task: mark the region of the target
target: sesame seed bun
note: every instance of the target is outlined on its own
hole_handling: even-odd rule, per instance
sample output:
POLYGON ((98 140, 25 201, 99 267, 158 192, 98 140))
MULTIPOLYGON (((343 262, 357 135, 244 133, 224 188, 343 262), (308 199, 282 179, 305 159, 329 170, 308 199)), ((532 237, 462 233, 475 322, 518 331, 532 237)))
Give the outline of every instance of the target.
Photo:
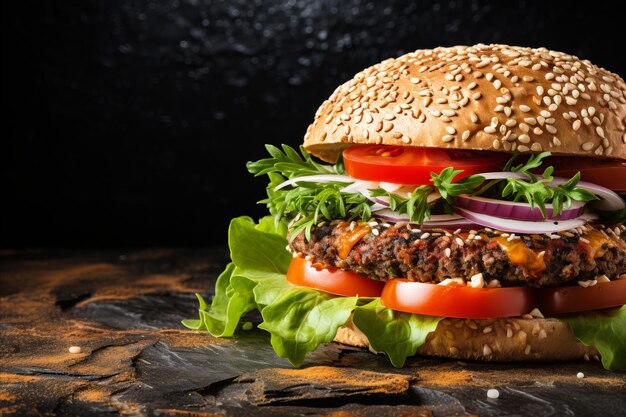
MULTIPOLYGON (((416 354, 465 360, 498 361, 563 361, 596 358, 600 355, 594 347, 584 345, 576 339, 567 323, 553 318, 536 318, 530 319, 508 318, 503 319, 468 320, 464 319, 444 319, 438 325, 435 331, 429 334, 424 344, 418 348, 416 354)), ((334 341, 353 346, 372 348, 367 338, 350 320, 339 329, 334 341)))
POLYGON ((419 50, 394 59, 388 59, 360 72, 351 80, 340 86, 320 107, 304 138, 304 146, 310 153, 333 163, 341 150, 354 144, 378 144, 527 153, 546 150, 557 154, 626 159, 626 85, 621 77, 574 56, 541 48, 537 49, 502 45, 479 45, 472 46, 441 47, 430 50, 419 50))

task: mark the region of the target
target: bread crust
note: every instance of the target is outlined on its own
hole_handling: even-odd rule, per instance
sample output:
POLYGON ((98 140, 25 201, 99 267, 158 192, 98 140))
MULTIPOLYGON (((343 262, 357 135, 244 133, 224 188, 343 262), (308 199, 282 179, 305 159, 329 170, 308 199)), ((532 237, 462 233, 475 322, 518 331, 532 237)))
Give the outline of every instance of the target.
MULTIPOLYGON (((461 319, 444 319, 438 325, 435 331, 429 334, 424 344, 417 349, 416 355, 442 357, 463 360, 472 360, 506 362, 525 362, 588 360, 598 356, 598 352, 593 346, 586 346, 576 339, 568 324, 555 318, 535 318, 531 319, 515 318, 477 320, 461 319)), ((372 349, 366 336, 350 320, 339 329, 334 341, 348 345, 372 349)))
POLYGON ((359 72, 354 78, 340 86, 320 107, 304 138, 304 147, 311 153, 327 161, 334 162, 341 149, 357 144, 378 144, 529 153, 549 150, 556 154, 626 159, 626 85, 621 77, 574 56, 541 48, 533 48, 492 45, 459 46, 416 51, 397 58, 389 59, 359 72))

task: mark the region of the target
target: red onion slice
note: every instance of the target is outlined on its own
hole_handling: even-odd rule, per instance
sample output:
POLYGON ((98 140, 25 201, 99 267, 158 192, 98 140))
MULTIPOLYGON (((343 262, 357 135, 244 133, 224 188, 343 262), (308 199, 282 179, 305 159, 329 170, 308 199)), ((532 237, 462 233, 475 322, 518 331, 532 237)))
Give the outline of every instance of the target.
POLYGON ((454 207, 455 212, 469 220, 483 226, 507 232, 511 232, 523 234, 544 233, 551 233, 573 229, 581 226, 589 221, 597 218, 597 216, 590 214, 585 214, 574 219, 566 220, 532 221, 526 221, 507 219, 474 212, 460 207, 454 207))
POLYGON ((469 229, 476 226, 476 224, 458 215, 432 215, 430 219, 426 220, 421 224, 410 221, 408 215, 396 213, 388 209, 384 209, 373 212, 372 215, 376 218, 392 223, 405 222, 414 225, 418 225, 423 229, 441 228, 454 229, 460 228, 463 229, 469 229))
POLYGON ((573 219, 583 214, 585 202, 572 201, 570 208, 564 208, 558 216, 552 218, 553 212, 552 204, 545 204, 546 217, 544 217, 538 207, 531 208, 528 203, 518 202, 512 202, 462 194, 455 198, 455 202, 457 206, 475 212, 497 217, 513 219, 525 221, 542 221, 551 219, 558 220, 566 220, 573 219))

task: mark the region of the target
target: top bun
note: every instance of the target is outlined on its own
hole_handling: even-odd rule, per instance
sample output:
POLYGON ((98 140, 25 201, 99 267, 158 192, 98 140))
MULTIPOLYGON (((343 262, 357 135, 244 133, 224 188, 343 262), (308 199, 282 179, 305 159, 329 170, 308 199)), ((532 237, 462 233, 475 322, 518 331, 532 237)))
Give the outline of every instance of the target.
POLYGON ((324 160, 334 162, 341 150, 354 144, 378 144, 527 153, 548 150, 555 154, 626 159, 626 85, 621 77, 574 56, 545 49, 480 44, 473 46, 440 47, 430 50, 419 50, 394 59, 388 59, 358 73, 354 78, 340 86, 320 107, 304 138, 304 149, 324 160))

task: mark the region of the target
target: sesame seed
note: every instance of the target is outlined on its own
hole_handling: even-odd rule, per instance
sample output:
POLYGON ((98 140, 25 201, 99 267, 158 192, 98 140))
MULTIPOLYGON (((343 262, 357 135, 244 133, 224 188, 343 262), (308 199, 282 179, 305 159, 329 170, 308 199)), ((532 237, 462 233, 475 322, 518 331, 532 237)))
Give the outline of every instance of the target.
POLYGON ((531 110, 531 108, 529 106, 525 105, 520 105, 519 108, 522 112, 530 112, 531 110))
POLYGON ((523 134, 518 137, 518 141, 522 143, 529 143, 530 141, 530 137, 528 135, 524 134, 523 134))
POLYGON ((455 134, 456 133, 456 129, 455 128, 450 126, 446 126, 446 131, 451 134, 455 134))
POLYGON ((531 350, 531 347, 528 343, 525 348, 524 352, 526 355, 530 354, 531 350))
POLYGON ((484 286, 484 280, 482 272, 474 275, 470 278, 470 286, 474 288, 483 288, 484 286))
POLYGON ((488 344, 484 344, 483 349, 483 354, 484 356, 488 356, 492 354, 492 350, 488 344))
POLYGON ((501 81, 496 79, 493 83, 495 88, 498 89, 500 89, 501 85, 501 81))
MULTIPOLYGON (((462 139, 463 141, 467 141, 470 137, 470 133, 471 134, 469 130, 465 130, 462 134, 462 139)), ((626 139, 626 133, 624 137, 626 139)), ((626 142, 626 140, 624 141, 626 142)))
MULTIPOLYGON (((487 392, 487 397, 492 399, 496 399, 499 398, 499 391, 496 389, 489 389, 487 392)), ((487 346, 486 344, 485 346, 487 346)))
POLYGON ((430 237, 430 233, 426 232, 427 233, 423 233, 420 237, 420 239, 428 239, 426 238, 430 237))
POLYGON ((596 133, 602 138, 604 138, 605 137, 603 128, 599 126, 597 126, 596 129, 596 133))
POLYGON ((446 142, 450 142, 454 140, 455 138, 455 136, 451 135, 446 135, 442 137, 442 141, 446 142))
POLYGON ((579 372, 576 374, 577 378, 581 379, 585 377, 585 376, 583 372, 579 372))
POLYGON ((527 117, 529 118, 524 118, 524 121, 528 124, 532 125, 536 125, 537 123, 537 119, 532 117, 527 117))
POLYGON ((493 330, 494 329, 490 326, 483 328, 483 334, 487 334, 492 332, 493 330))
POLYGON ((68 348, 69 352, 69 353, 76 354, 77 354, 81 353, 81 349, 82 350, 80 346, 72 346, 68 348))
POLYGON ((463 247, 464 245, 464 243, 462 239, 458 237, 456 239, 455 237, 455 241, 459 246, 463 247))
POLYGON ((371 230, 373 235, 375 236, 379 236, 380 233, 378 229, 373 229, 371 230))
POLYGON ((451 249, 449 248, 445 248, 444 252, 446 257, 450 258, 451 254, 451 249))
POLYGON ((583 150, 587 151, 591 150, 594 146, 593 142, 586 142, 582 144, 581 147, 583 150))

